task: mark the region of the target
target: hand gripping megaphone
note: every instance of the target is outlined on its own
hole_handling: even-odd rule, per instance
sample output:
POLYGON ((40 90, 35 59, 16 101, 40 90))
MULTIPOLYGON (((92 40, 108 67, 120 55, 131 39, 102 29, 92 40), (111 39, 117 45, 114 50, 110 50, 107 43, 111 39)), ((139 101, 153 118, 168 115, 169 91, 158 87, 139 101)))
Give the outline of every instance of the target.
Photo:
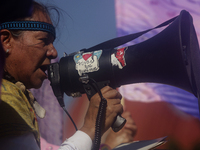
MULTIPOLYGON (((124 43, 125 36, 116 40, 114 40, 100 44, 89 49, 85 49, 62 58, 61 58, 59 63, 51 64, 48 70, 48 74, 54 93, 57 97, 62 97, 63 93, 65 93, 69 96, 77 96, 86 93, 89 98, 98 92, 95 87, 97 85, 101 88, 108 85, 114 88, 120 87, 122 85, 145 82, 149 82, 166 84, 183 89, 193 94, 199 98, 200 88, 200 57, 199 46, 191 15, 187 11, 182 10, 179 16, 170 20, 170 25, 153 37, 143 42, 128 47, 120 48, 116 48, 116 43, 119 45, 124 43), (90 83, 89 85, 90 79, 95 82, 90 83)), ((149 30, 134 35, 135 37, 149 31, 149 30)), ((62 99, 60 103, 62 106, 62 99)))

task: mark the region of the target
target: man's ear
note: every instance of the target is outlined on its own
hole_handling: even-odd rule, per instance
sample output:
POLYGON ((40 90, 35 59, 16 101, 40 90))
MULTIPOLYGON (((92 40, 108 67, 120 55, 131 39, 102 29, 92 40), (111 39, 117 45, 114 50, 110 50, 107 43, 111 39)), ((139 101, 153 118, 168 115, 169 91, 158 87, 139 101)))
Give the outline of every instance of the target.
POLYGON ((2 29, 1 31, 0 29, 0 33, 2 46, 5 52, 9 49, 11 48, 11 39, 12 35, 10 31, 6 29, 2 29))

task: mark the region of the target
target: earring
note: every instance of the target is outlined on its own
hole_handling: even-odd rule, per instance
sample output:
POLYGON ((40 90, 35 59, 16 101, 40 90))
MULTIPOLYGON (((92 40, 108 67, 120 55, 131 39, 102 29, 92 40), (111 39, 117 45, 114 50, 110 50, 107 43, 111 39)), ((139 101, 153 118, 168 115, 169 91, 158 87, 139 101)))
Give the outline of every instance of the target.
POLYGON ((6 52, 6 54, 9 53, 9 49, 7 49, 6 52))

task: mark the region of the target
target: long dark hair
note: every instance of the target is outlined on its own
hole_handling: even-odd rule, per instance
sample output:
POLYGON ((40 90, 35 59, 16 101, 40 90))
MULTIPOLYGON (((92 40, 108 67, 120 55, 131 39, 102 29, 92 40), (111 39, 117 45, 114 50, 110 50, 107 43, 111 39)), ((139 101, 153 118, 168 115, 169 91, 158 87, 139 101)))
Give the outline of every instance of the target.
MULTIPOLYGON (((32 15, 28 16, 30 17, 19 18, 12 20, 8 20, 11 21, 26 21, 24 20, 28 21, 31 20, 34 14, 40 11, 41 12, 51 19, 52 22, 54 26, 57 26, 60 20, 60 13, 58 9, 59 8, 57 8, 54 6, 45 6, 44 4, 36 2, 37 1, 33 1, 32 4, 32 15), (55 13, 56 11, 56 17, 52 18, 51 15, 51 13, 50 13, 53 9, 55 13), (54 19, 55 18, 57 19, 54 19)), ((10 31, 14 38, 18 38, 23 32, 23 30, 10 30, 10 31)))
POLYGON ((17 18, 21 18, 26 17, 31 15, 32 7, 32 1, 34 0, 0 0, 0 23, 5 22, 11 21, 17 18))

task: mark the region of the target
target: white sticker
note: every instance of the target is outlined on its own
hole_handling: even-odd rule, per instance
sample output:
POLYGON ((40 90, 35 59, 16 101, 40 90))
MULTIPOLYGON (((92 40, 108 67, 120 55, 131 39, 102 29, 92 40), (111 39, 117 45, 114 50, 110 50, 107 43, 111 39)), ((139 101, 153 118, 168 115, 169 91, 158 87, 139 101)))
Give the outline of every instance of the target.
POLYGON ((87 73, 97 71, 99 70, 99 59, 102 53, 102 50, 98 50, 100 51, 86 52, 88 53, 82 53, 74 55, 74 60, 76 64, 76 69, 78 72, 79 76, 82 76, 83 73, 87 73))

